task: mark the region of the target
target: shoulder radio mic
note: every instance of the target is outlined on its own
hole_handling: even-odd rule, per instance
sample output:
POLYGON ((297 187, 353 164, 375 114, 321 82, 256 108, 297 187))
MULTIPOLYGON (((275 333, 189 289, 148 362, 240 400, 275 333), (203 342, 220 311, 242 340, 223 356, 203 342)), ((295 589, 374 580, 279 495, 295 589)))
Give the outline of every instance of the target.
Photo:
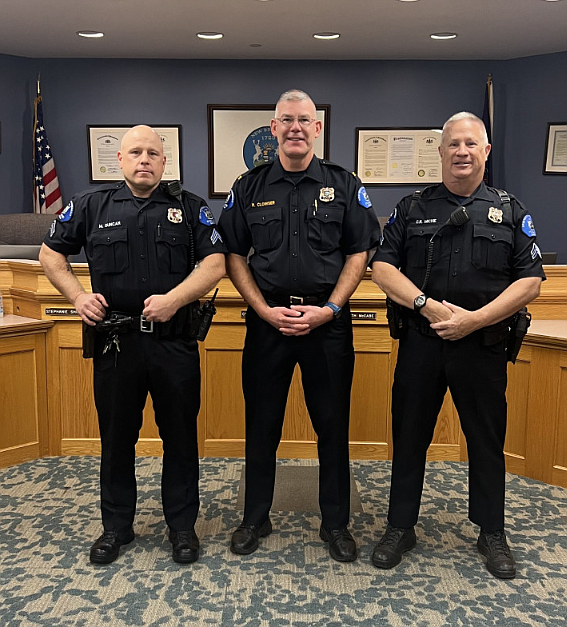
POLYGON ((183 190, 179 180, 173 180, 168 182, 167 183, 167 187, 168 191, 171 195, 175 197, 182 203, 182 194, 183 190))
POLYGON ((470 217, 465 207, 461 206, 453 211, 446 222, 439 227, 431 237, 429 241, 427 263, 425 277, 420 291, 424 292, 429 280, 433 258, 433 253, 434 239, 441 231, 441 230, 447 226, 454 226, 458 227, 463 225, 469 221, 470 217))

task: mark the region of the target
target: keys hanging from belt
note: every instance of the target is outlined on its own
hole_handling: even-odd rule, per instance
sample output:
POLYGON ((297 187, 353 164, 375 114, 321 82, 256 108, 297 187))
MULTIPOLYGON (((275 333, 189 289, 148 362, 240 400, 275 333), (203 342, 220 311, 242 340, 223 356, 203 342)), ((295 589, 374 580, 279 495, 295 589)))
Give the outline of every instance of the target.
POLYGON ((120 340, 117 332, 110 332, 107 336, 106 342, 103 350, 103 354, 105 354, 109 351, 114 347, 115 349, 115 367, 117 362, 117 355, 120 350, 120 340))

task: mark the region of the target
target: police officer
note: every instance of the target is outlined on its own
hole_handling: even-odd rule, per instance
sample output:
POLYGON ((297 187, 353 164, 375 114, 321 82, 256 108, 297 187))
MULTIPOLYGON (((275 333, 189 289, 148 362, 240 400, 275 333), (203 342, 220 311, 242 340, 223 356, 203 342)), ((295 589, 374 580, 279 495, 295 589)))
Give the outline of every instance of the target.
POLYGON ((190 563, 198 558, 199 541, 193 529, 199 506, 196 420, 200 401, 200 370, 197 343, 189 330, 197 299, 211 289, 225 272, 224 246, 205 201, 190 193, 183 192, 182 201, 170 195, 161 180, 166 162, 160 136, 148 126, 136 126, 125 133, 118 156, 125 182, 77 194, 54 223, 41 249, 40 260, 50 281, 72 303, 87 327, 110 328, 110 332, 95 332, 94 390, 101 440, 101 507, 104 532, 91 548, 90 562, 104 565, 118 558, 120 547, 134 540, 133 523, 136 505, 135 448, 142 422, 142 413, 149 391, 153 402, 155 417, 163 444, 162 502, 175 562, 190 563), (79 253, 84 245, 92 281, 92 295, 84 291, 67 261, 67 255, 79 253), (199 260, 193 268, 192 258, 199 260))
POLYGON ((516 566, 504 533, 504 507, 505 467, 503 451, 506 423, 507 340, 510 317, 538 295, 544 274, 532 219, 520 202, 483 184, 485 164, 490 148, 482 120, 464 111, 450 118, 443 127, 440 151, 442 163, 442 184, 426 188, 418 200, 409 195, 398 204, 384 229, 383 239, 373 260, 373 279, 389 297, 402 306, 406 329, 400 341, 392 395, 393 457, 388 526, 382 539, 375 547, 371 562, 379 568, 391 568, 400 562, 402 553, 416 546, 414 527, 417 521, 424 478, 426 455, 447 387, 451 392, 467 442, 469 461, 469 519, 481 527, 477 547, 486 560, 488 570, 498 578, 514 578, 516 566))
POLYGON ((255 167, 237 180, 228 197, 220 221, 228 246, 227 268, 232 281, 249 305, 246 318, 247 331, 242 364, 243 389, 246 406, 246 484, 244 518, 232 536, 230 548, 236 554, 250 554, 258 548, 258 539, 271 533, 270 511, 275 480, 276 452, 280 441, 287 397, 295 365, 300 366, 307 407, 317 436, 320 466, 319 499, 322 516, 320 538, 328 543, 332 558, 347 562, 356 559, 356 544, 348 530, 350 490, 348 438, 350 397, 354 360, 352 329, 348 301, 367 268, 369 250, 376 246, 380 229, 365 189, 355 175, 314 155, 314 142, 323 128, 312 99, 300 90, 284 92, 278 101, 270 132, 278 139, 279 157, 273 162, 255 167))

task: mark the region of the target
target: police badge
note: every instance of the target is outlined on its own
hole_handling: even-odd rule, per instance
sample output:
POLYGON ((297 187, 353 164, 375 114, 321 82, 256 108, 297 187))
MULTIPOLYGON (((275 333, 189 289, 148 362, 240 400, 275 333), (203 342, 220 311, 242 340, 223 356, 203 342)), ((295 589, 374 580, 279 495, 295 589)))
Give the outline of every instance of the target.
POLYGON ((334 188, 330 187, 325 187, 320 189, 320 195, 319 197, 320 201, 325 202, 329 202, 333 201, 335 197, 334 195, 335 191, 334 188))
POLYGON ((183 218, 182 217, 182 213, 181 209, 177 208, 169 208, 168 211, 167 218, 170 222, 175 223, 181 223, 183 218))
POLYGON ((495 207, 490 207, 488 211, 488 219, 492 221, 494 223, 502 223, 503 212, 502 210, 495 207))

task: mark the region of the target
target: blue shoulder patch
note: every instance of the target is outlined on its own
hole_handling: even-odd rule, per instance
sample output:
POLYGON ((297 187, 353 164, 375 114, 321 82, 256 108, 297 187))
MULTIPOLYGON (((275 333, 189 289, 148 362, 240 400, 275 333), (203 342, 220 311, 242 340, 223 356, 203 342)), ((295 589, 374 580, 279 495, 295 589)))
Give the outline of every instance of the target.
POLYGON ((202 206, 200 209, 199 218, 199 222, 207 226, 211 226, 215 224, 215 220, 213 215, 211 211, 208 206, 202 206))
POLYGON ((528 213, 522 220, 522 232, 529 237, 535 237, 536 233, 534 225, 531 217, 528 213))
POLYGON ((234 193, 232 189, 231 189, 228 195, 223 207, 223 211, 225 211, 231 209, 234 203, 234 193))
POLYGON ((361 186, 358 191, 358 201, 359 205, 365 208, 370 208, 372 207, 372 203, 364 186, 361 186))
POLYGON ((59 215, 59 220, 62 222, 68 222, 72 218, 74 211, 74 206, 73 201, 70 201, 69 203, 59 215))

